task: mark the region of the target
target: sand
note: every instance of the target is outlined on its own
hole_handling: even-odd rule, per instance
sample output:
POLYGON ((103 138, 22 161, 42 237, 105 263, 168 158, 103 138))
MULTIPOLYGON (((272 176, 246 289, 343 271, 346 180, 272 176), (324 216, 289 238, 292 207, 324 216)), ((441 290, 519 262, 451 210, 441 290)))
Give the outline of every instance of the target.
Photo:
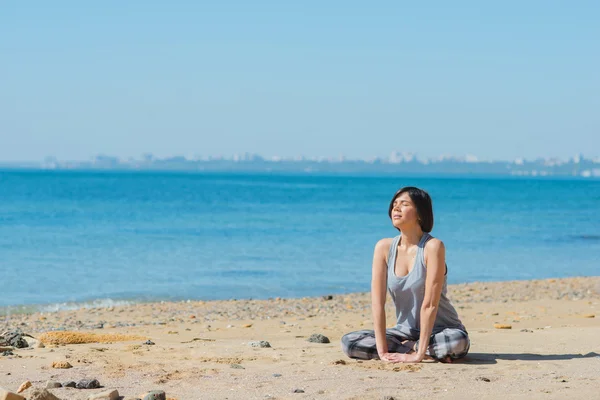
MULTIPOLYGON (((67 344, 48 344, 43 348, 14 349, 14 356, 0 356, 0 387, 14 391, 27 379, 35 387, 44 387, 47 380, 64 381, 97 378, 105 388, 90 390, 63 388, 49 389, 61 399, 86 399, 92 394, 108 389, 117 389, 121 396, 134 398, 149 390, 164 390, 170 399, 382 399, 388 396, 398 399, 432 398, 453 399, 529 399, 600 398, 600 277, 547 280, 449 285, 449 294, 470 334, 471 350, 465 360, 452 364, 425 362, 414 364, 392 364, 379 361, 360 361, 348 359, 340 350, 341 335, 353 330, 372 328, 369 293, 295 299, 241 300, 202 302, 197 301, 150 303, 104 308, 5 316, 0 323, 0 330, 17 328, 38 338, 45 332, 61 329, 81 333, 102 335, 101 343, 67 344), (154 344, 145 344, 144 340, 111 341, 109 334, 148 337, 154 344), (323 334, 332 341, 327 344, 307 342, 308 337, 315 333, 323 334), (55 361, 67 361, 73 368, 59 369, 50 367, 55 361), (249 342, 267 340, 272 347, 252 347, 249 342)), ((394 311, 388 302, 388 327, 394 324, 394 311)))

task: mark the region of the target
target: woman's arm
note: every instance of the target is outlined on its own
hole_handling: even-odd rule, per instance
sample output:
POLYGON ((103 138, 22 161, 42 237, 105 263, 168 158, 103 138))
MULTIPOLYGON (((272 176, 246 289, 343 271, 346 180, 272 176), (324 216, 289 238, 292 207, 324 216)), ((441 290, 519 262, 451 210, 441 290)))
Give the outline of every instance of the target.
POLYGON ((374 328, 377 350, 378 354, 381 359, 385 359, 385 355, 389 352, 386 338, 386 325, 385 306, 387 290, 387 271, 386 254, 389 249, 389 240, 383 239, 376 244, 374 252, 372 267, 371 297, 374 328))
POLYGON ((427 261, 426 272, 425 294, 423 304, 420 311, 420 330, 419 347, 416 356, 416 362, 422 361, 425 357, 425 353, 428 347, 430 338, 433 328, 438 310, 438 306, 443 286, 445 275, 445 245, 439 240, 434 238, 429 241, 426 246, 427 261))

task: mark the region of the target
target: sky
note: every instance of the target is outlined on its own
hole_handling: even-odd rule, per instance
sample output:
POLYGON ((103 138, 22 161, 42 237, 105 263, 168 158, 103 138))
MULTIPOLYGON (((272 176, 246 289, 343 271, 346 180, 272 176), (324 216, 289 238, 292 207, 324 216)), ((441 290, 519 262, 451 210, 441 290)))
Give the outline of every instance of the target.
POLYGON ((472 154, 484 159, 508 160, 518 157, 569 157, 579 153, 592 157, 600 155, 600 1, 451 1, 407 2, 239 0, 205 1, 36 1, 0 0, 0 161, 37 161, 51 155, 62 160, 86 160, 98 154, 137 158, 146 152, 162 156, 229 155, 246 152, 269 156, 345 156, 351 158, 367 158, 404 150, 425 157, 472 154))

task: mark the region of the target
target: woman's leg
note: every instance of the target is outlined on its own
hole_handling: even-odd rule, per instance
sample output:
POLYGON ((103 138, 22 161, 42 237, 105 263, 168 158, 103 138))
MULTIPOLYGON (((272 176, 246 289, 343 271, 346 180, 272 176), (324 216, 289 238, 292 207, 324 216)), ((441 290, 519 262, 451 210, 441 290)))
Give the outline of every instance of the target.
MULTIPOLYGON (((467 333, 463 330, 451 328, 447 328, 442 331, 431 336, 426 354, 437 360, 445 361, 449 358, 453 360, 462 358, 466 356, 470 347, 470 341, 467 333)), ((418 340, 415 346, 415 350, 418 350, 418 340)))
MULTIPOLYGON (((376 346, 375 335, 373 330, 362 330, 349 333, 343 336, 341 340, 343 352, 349 357, 351 358, 367 360, 372 359, 379 359, 376 346)), ((386 337, 388 345, 388 352, 403 353, 408 353, 412 348, 403 345, 402 342, 408 339, 402 336, 397 330, 391 328, 386 330, 386 337)))

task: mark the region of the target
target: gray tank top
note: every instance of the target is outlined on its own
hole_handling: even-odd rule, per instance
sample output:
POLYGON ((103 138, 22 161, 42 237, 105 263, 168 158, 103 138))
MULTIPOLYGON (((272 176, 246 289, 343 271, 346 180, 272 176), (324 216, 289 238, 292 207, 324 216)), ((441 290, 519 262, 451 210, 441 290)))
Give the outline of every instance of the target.
MULTIPOLYGON (((391 245, 388 257, 388 267, 387 284, 389 292, 395 304, 397 321, 396 329, 411 339, 418 339, 420 332, 420 313, 424 298, 425 291, 426 271, 424 256, 424 245, 433 237, 428 233, 424 233, 419 243, 413 269, 405 277, 397 277, 395 273, 395 265, 397 250, 401 235, 394 238, 391 245)), ((446 328, 458 328, 466 331, 458 316, 457 312, 447 297, 447 279, 445 276, 437 314, 432 334, 438 333, 446 328)))

